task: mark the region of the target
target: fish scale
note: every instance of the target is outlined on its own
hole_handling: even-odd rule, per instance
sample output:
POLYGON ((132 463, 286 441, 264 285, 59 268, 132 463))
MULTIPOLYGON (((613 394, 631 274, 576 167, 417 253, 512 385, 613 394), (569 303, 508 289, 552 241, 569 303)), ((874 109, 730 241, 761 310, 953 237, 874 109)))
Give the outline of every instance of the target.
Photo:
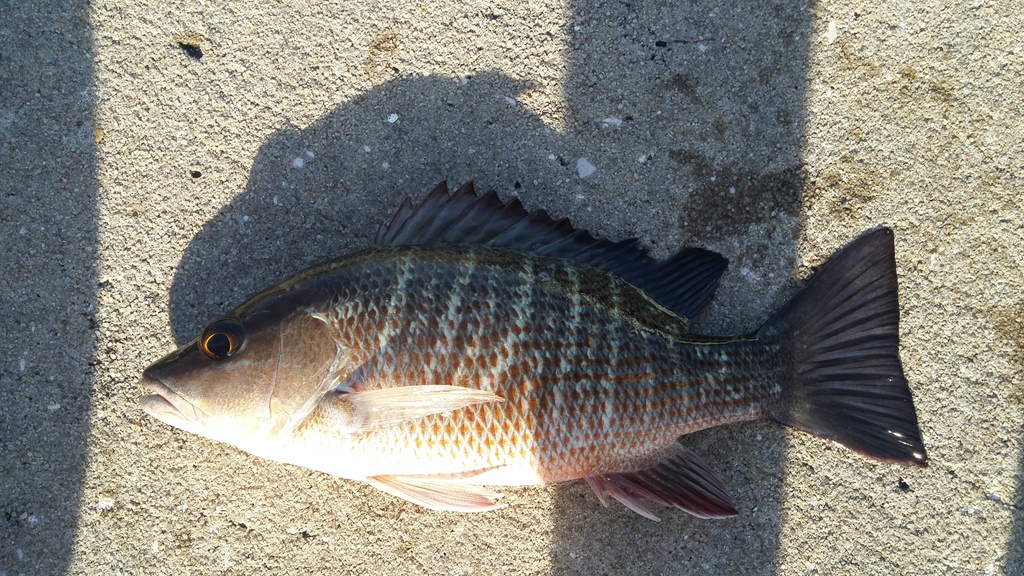
MULTIPOLYGON (((694 429, 760 417, 762 404, 774 386, 764 369, 771 364, 770 351, 754 354, 755 347, 738 343, 696 344, 671 340, 659 334, 639 333, 627 313, 621 280, 587 271, 586 276, 593 285, 610 286, 620 294, 606 307, 588 297, 579 271, 565 262, 477 249, 420 250, 387 250, 366 266, 354 265, 336 280, 339 286, 351 286, 348 275, 362 277, 361 293, 341 294, 336 299, 347 304, 330 312, 339 340, 367 350, 377 343, 378 325, 365 319, 378 316, 364 311, 387 309, 398 325, 380 362, 357 358, 356 365, 388 367, 378 375, 371 369, 360 371, 351 390, 409 384, 463 386, 486 389, 509 401, 470 407, 453 414, 434 415, 362 435, 355 450, 376 455, 381 468, 413 469, 419 474, 438 474, 505 466, 510 478, 535 476, 542 481, 559 481, 597 470, 619 470, 637 466, 669 440, 694 429), (477 346, 462 349, 452 343, 465 342, 472 333, 477 346), (732 349, 733 364, 720 362, 727 349, 732 349), (462 322, 439 323, 435 320, 461 318, 462 322), (711 365, 721 376, 708 376, 711 365)), ((669 313, 648 298, 630 305, 650 318, 669 313)), ((498 473, 488 477, 497 483, 511 484, 498 473)))
POLYGON ((689 247, 664 260, 653 260, 634 239, 615 242, 599 239, 541 211, 527 212, 516 199, 503 203, 493 191, 479 198, 469 184, 450 194, 443 182, 416 207, 408 199, 377 233, 374 248, 308 269, 250 298, 230 314, 211 323, 198 338, 148 367, 143 374, 142 408, 166 423, 234 445, 257 455, 361 481, 417 504, 439 510, 478 512, 498 508, 500 494, 485 487, 585 479, 603 505, 612 497, 640 515, 657 520, 650 502, 675 507, 702 518, 723 518, 737 514, 721 476, 677 439, 692 431, 735 422, 766 418, 826 438, 868 457, 899 464, 925 465, 927 461, 914 407, 899 357, 897 280, 892 230, 881 228, 865 233, 827 260, 796 295, 755 333, 737 337, 698 335, 690 322, 708 306, 728 262, 720 254, 689 247))

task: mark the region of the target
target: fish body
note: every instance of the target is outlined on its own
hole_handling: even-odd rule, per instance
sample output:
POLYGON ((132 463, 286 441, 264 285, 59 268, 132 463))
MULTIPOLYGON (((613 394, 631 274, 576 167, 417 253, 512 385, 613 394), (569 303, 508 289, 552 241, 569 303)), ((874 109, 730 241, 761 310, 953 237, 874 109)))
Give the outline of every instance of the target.
POLYGON ((480 511, 497 508, 500 495, 484 486, 538 484, 585 478, 604 504, 609 496, 654 519, 650 502, 674 506, 701 517, 725 517, 737 513, 719 475, 676 439, 690 432, 729 423, 769 418, 832 439, 868 456, 888 461, 923 465, 926 457, 897 353, 895 277, 891 232, 881 228, 862 237, 823 266, 806 288, 755 334, 730 339, 692 333, 689 323, 709 302, 727 262, 715 253, 690 248, 662 262, 651 259, 631 241, 613 243, 595 238, 541 212, 526 213, 517 202, 502 204, 493 193, 479 199, 469 185, 451 195, 440 185, 415 209, 407 202, 379 233, 375 248, 310 269, 249 299, 226 318, 214 322, 197 339, 149 367, 143 375, 143 409, 166 422, 266 457, 361 481, 421 505, 443 510, 480 511))
POLYGON ((342 389, 374 390, 416 385, 466 387, 491 392, 505 401, 481 403, 456 411, 407 420, 356 435, 334 434, 334 404, 322 403, 297 430, 291 441, 336 436, 338 452, 350 453, 343 466, 329 471, 338 475, 361 477, 383 474, 442 474, 457 470, 496 469, 486 477, 495 484, 527 484, 580 478, 595 470, 633 468, 683 434, 713 425, 758 418, 774 387, 772 348, 751 342, 703 340, 690 334, 683 319, 645 297, 637 288, 605 272, 549 258, 470 247, 439 249, 410 248, 375 250, 339 263, 324 293, 322 320, 350 350, 352 371, 339 383, 342 389))

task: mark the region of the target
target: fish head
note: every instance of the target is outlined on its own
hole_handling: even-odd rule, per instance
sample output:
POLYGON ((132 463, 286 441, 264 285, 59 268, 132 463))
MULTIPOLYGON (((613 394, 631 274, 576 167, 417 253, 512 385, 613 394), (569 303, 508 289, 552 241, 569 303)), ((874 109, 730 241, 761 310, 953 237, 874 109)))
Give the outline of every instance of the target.
POLYGON ((250 312, 221 318, 209 324, 197 338, 152 364, 143 372, 141 384, 146 393, 140 400, 143 410, 161 421, 184 430, 238 446, 251 452, 258 452, 257 447, 278 441, 300 424, 325 394, 335 385, 339 366, 345 363, 344 348, 337 343, 325 318, 307 308, 295 307, 282 313, 279 306, 266 306, 250 312))

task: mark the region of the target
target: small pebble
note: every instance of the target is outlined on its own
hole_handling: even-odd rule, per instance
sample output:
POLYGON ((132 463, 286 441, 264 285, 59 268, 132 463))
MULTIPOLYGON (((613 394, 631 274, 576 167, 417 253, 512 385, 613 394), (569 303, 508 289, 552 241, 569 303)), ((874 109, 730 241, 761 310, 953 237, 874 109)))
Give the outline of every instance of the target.
POLYGON ((829 23, 827 31, 824 36, 825 40, 830 44, 834 43, 838 36, 838 31, 836 23, 834 21, 829 23))
POLYGON ((596 171, 596 167, 584 158, 581 157, 577 162, 577 168, 578 174, 580 178, 586 178, 591 175, 596 171))

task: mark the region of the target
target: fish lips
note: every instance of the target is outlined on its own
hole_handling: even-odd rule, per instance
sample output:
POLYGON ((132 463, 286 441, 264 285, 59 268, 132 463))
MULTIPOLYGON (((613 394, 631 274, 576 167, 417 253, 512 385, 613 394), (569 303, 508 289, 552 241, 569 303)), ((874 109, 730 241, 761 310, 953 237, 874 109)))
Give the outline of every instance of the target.
POLYGON ((204 414, 190 402, 183 398, 158 379, 144 373, 140 383, 147 394, 139 399, 141 407, 146 413, 170 425, 187 430, 194 428, 201 421, 204 414))

